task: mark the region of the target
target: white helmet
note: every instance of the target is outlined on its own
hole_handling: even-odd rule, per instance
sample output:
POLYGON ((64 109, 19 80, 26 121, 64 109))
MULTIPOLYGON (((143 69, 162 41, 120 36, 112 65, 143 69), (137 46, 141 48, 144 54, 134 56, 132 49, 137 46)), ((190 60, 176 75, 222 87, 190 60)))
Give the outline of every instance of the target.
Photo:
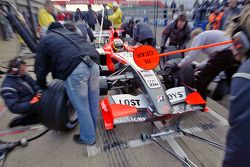
POLYGON ((113 47, 115 51, 122 51, 124 47, 124 44, 122 40, 118 38, 116 39, 114 39, 113 43, 113 47))
POLYGON ((112 6, 118 8, 119 6, 119 4, 115 1, 113 1, 112 6))

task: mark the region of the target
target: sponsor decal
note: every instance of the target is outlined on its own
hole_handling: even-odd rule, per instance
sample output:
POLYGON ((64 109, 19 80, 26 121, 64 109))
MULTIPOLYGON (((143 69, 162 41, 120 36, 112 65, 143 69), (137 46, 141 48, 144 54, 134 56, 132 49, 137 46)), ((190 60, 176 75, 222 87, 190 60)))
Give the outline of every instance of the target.
POLYGON ((161 95, 156 97, 158 98, 157 99, 158 103, 161 103, 165 101, 165 96, 161 95))
POLYGON ((122 104, 133 106, 140 106, 140 100, 138 99, 127 99, 123 100, 119 100, 119 103, 122 104))
POLYGON ((148 71, 142 70, 140 71, 139 71, 143 78, 147 84, 149 88, 159 88, 160 86, 160 84, 158 80, 153 71, 148 71))
POLYGON ((102 110, 106 112, 108 112, 108 109, 104 101, 105 100, 102 100, 101 105, 102 110))
POLYGON ((150 77, 154 76, 151 72, 143 70, 144 71, 141 71, 142 76, 145 77, 150 77))
POLYGON ((123 117, 114 119, 114 124, 119 124, 131 122, 142 122, 146 121, 146 117, 140 116, 131 116, 133 117, 129 116, 125 116, 127 117, 123 117))
POLYGON ((171 104, 175 104, 179 102, 183 102, 185 100, 186 96, 185 87, 175 87, 177 88, 172 88, 167 90, 166 93, 171 104))
POLYGON ((132 106, 138 108, 147 108, 148 104, 148 102, 146 98, 143 94, 137 96, 133 96, 128 94, 125 94, 121 95, 115 95, 111 96, 115 103, 115 104, 119 104, 132 106))
POLYGON ((194 106, 183 104, 179 104, 174 106, 173 107, 173 114, 175 114, 187 112, 196 111, 200 111, 204 109, 202 106, 194 106))

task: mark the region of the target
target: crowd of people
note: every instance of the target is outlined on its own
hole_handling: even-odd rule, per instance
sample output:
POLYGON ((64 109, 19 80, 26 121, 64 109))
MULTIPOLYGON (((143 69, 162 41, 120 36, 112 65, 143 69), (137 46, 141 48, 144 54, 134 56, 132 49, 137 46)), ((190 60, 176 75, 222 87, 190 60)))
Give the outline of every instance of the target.
MULTIPOLYGON (((82 11, 78 7, 75 12, 63 11, 56 10, 54 7, 54 3, 50 1, 46 1, 43 8, 39 10, 38 14, 33 13, 31 17, 27 11, 27 10, 22 9, 19 13, 23 18, 30 29, 35 29, 35 31, 38 31, 38 37, 45 35, 48 27, 52 22, 57 21, 63 24, 65 22, 81 23, 87 25, 87 27, 94 31, 97 23, 101 24, 102 17, 101 13, 96 13, 92 8, 92 7, 89 3, 88 7, 88 11, 82 11), (34 27, 32 27, 32 22, 34 23, 34 27)), ((124 18, 118 3, 114 2, 107 5, 103 5, 105 12, 103 29, 108 30, 112 25, 116 28, 120 27, 124 18), (108 5, 113 12, 110 12, 107 8, 108 5)), ((8 40, 13 37, 12 27, 8 19, 8 11, 4 6, 0 6, 0 33, 4 40, 8 40)))
MULTIPOLYGON (((44 9, 40 10, 39 14, 38 15, 38 21, 40 26, 43 27, 48 27, 49 23, 53 21, 57 21, 63 24, 65 22, 70 21, 74 23, 81 22, 83 22, 87 24, 89 28, 93 31, 95 31, 97 23, 101 24, 101 20, 103 16, 104 17, 103 19, 107 22, 111 22, 109 23, 104 23, 116 28, 120 27, 123 20, 123 15, 118 3, 114 2, 107 5, 110 9, 112 9, 113 13, 111 15, 106 6, 106 5, 103 5, 104 10, 105 10, 104 14, 106 15, 102 16, 101 13, 97 13, 93 10, 91 5, 89 3, 88 7, 88 11, 81 11, 79 7, 78 9, 77 7, 76 12, 64 12, 58 11, 56 15, 50 8, 53 6, 53 2, 47 1, 44 7, 44 9), (44 18, 44 22, 47 24, 42 23, 44 18), (45 15, 42 13, 45 12, 45 15)), ((105 28, 109 30, 109 27, 105 28)))
POLYGON ((198 0, 194 3, 193 8, 193 15, 194 27, 196 27, 200 25, 202 21, 206 21, 207 20, 209 24, 207 25, 206 29, 209 30, 213 29, 214 30, 225 30, 230 21, 231 18, 240 14, 241 9, 247 2, 247 0, 240 1, 236 0, 224 0, 221 2, 218 0, 214 0, 210 1, 208 0, 204 0, 200 5, 199 0, 198 0))
MULTIPOLYGON (((88 10, 85 14, 78 9, 74 15, 65 16, 65 13, 59 13, 55 18, 53 15, 53 3, 50 1, 46 1, 44 8, 39 11, 38 20, 43 35, 39 42, 35 59, 35 71, 37 83, 25 72, 25 62, 19 58, 14 59, 10 61, 8 74, 2 85, 1 94, 11 112, 18 114, 29 115, 28 120, 30 121, 20 123, 20 119, 14 120, 10 123, 10 127, 29 124, 31 121, 30 116, 37 119, 37 114, 32 109, 39 101, 41 89, 46 89, 47 85, 46 77, 50 71, 53 78, 59 79, 64 81, 66 91, 77 113, 80 126, 80 134, 74 135, 73 140, 77 143, 91 145, 95 144, 96 140, 96 124, 98 112, 99 90, 99 56, 96 50, 87 39, 94 40, 92 31, 96 29, 96 24, 99 16, 92 10, 91 5, 88 5, 88 10)), ((171 45, 178 49, 183 49, 189 47, 196 47, 221 42, 229 41, 231 38, 235 40, 235 44, 230 44, 188 52, 180 63, 173 65, 165 64, 164 69, 175 73, 184 66, 192 63, 200 54, 206 54, 208 59, 203 66, 197 66, 196 72, 196 80, 194 86, 205 100, 207 96, 206 87, 221 71, 225 71, 227 76, 228 82, 231 86, 231 103, 229 120, 230 126, 227 138, 227 146, 226 155, 223 164, 224 167, 236 166, 243 166, 250 163, 246 155, 250 155, 250 135, 246 132, 249 126, 250 120, 250 109, 248 96, 250 89, 248 85, 250 81, 249 58, 250 54, 250 6, 246 4, 247 1, 242 2, 240 7, 237 0, 232 0, 224 1, 220 4, 218 0, 211 2, 204 0, 200 5, 198 0, 194 5, 195 11, 194 19, 197 21, 202 20, 210 11, 209 22, 209 30, 193 29, 188 23, 188 19, 184 13, 180 13, 176 19, 168 24, 162 32, 160 48, 162 53, 166 52, 171 45), (239 62, 240 66, 235 66, 233 62, 239 62)), ((128 36, 133 39, 135 43, 145 44, 154 46, 156 45, 153 32, 149 25, 132 19, 127 22, 123 22, 121 9, 115 1, 110 7, 113 9, 113 14, 107 16, 106 19, 111 21, 115 28, 123 30, 121 40, 128 36)), ((177 4, 173 1, 171 8, 175 9, 177 4)), ((0 10, 0 21, 2 15, 0 10)))
POLYGON ((198 0, 194 6, 195 10, 194 20, 200 21, 206 18, 208 12, 210 13, 208 26, 206 31, 196 29, 191 32, 187 32, 187 38, 183 38, 184 27, 178 25, 178 20, 181 18, 177 18, 173 31, 169 32, 171 24, 166 27, 162 34, 161 51, 162 53, 166 49, 165 44, 167 38, 170 38, 170 43, 167 47, 170 45, 176 45, 177 39, 181 39, 182 44, 191 39, 191 43, 190 47, 194 47, 226 41, 232 39, 236 40, 233 45, 229 44, 205 49, 196 50, 188 52, 182 61, 178 64, 170 65, 166 64, 166 68, 170 68, 170 72, 176 72, 184 66, 193 62, 198 56, 203 54, 208 55, 208 60, 196 69, 196 80, 194 86, 205 100, 207 96, 206 88, 208 85, 219 72, 225 71, 227 76, 227 80, 231 87, 230 92, 231 96, 230 103, 229 121, 230 127, 227 137, 227 148, 223 163, 223 167, 240 166, 240 167, 249 166, 250 162, 248 157, 250 148, 249 142, 250 136, 247 130, 249 126, 250 114, 250 107, 248 103, 248 94, 250 90, 248 85, 250 80, 249 69, 249 52, 250 34, 249 30, 250 26, 250 6, 248 1, 244 1, 240 2, 236 0, 223 1, 222 4, 215 0, 211 4, 208 0, 204 0, 200 6, 198 0), (176 30, 179 33, 175 33, 176 30))

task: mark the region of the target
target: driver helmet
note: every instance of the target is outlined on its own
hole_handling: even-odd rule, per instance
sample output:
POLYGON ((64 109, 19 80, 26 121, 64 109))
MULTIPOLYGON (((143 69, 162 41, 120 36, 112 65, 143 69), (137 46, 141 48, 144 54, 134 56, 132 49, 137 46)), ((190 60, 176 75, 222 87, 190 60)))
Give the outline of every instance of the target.
POLYGON ((120 39, 114 39, 113 43, 113 47, 114 51, 122 51, 124 47, 124 44, 122 40, 120 39))

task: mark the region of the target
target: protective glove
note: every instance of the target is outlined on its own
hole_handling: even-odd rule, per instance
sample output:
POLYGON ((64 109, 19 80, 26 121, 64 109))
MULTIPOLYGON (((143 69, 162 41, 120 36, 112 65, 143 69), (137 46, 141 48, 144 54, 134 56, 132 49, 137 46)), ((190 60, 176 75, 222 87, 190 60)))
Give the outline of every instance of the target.
POLYGON ((207 62, 205 62, 195 65, 194 72, 194 76, 197 77, 204 68, 206 66, 207 62))
POLYGON ((34 105, 35 104, 39 102, 41 100, 36 96, 35 96, 30 100, 30 104, 34 105))
POLYGON ((164 71, 165 71, 170 74, 173 73, 174 73, 179 70, 179 67, 177 63, 167 63, 165 67, 164 66, 164 71))
POLYGON ((41 98, 42 94, 38 92, 30 101, 30 104, 34 105, 35 104, 39 102, 41 98))

